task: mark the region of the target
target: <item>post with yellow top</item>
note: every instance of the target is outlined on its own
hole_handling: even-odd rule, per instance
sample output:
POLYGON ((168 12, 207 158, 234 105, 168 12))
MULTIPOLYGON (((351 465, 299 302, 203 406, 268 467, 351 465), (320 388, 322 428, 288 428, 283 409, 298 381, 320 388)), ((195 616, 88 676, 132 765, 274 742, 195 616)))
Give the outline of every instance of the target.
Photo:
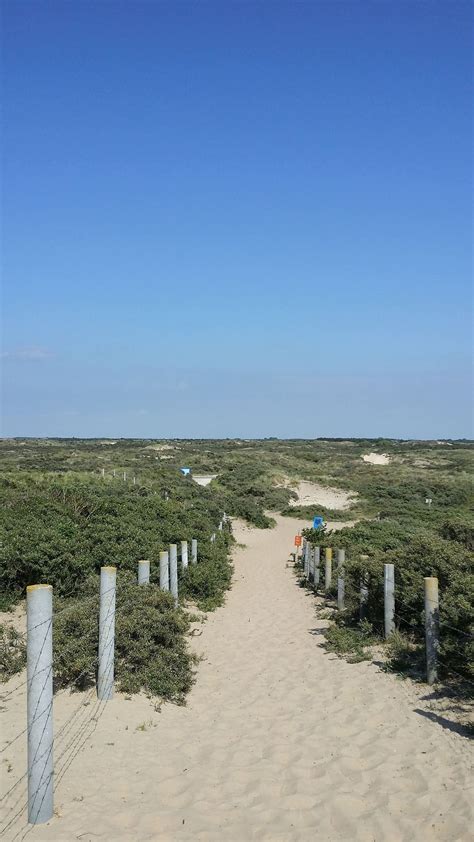
POLYGON ((145 584, 149 584, 150 580, 150 560, 139 560, 138 563, 138 584, 142 585, 145 584))
POLYGON ((48 821, 53 816, 53 675, 52 646, 52 586, 44 584, 27 586, 27 724, 28 780, 28 822, 32 824, 40 824, 48 821))
POLYGON ((331 587, 332 577, 332 548, 325 548, 325 591, 329 591, 331 587))
POLYGON ((425 610, 425 628, 427 683, 431 685, 437 681, 437 654, 439 646, 439 610, 438 579, 435 577, 425 577, 424 582, 425 610))
POLYGON ((116 566, 103 566, 100 572, 100 594, 98 671, 97 694, 99 700, 112 700, 114 693, 114 650, 115 628, 116 580, 116 566))

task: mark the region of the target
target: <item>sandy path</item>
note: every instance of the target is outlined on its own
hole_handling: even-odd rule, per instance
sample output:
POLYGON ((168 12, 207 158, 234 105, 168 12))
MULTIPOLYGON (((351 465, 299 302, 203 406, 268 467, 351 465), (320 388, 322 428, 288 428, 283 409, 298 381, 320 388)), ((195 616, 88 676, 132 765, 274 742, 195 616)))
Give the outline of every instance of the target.
MULTIPOLYGON (((143 842, 147 840, 229 842, 301 840, 381 842, 412 842, 416 840, 467 840, 472 814, 469 807, 469 751, 466 739, 446 731, 414 711, 415 706, 405 686, 366 663, 351 665, 327 655, 319 645, 313 598, 296 586, 293 571, 285 565, 298 522, 279 517, 277 529, 259 531, 236 525, 236 538, 248 546, 235 552, 235 582, 225 607, 210 616, 195 644, 205 658, 185 709, 166 704, 158 714, 142 696, 129 701, 119 696, 109 703, 93 734, 60 783, 56 798, 57 816, 49 825, 33 829, 26 839, 143 842)), ((58 728, 78 703, 78 696, 63 695, 57 701, 55 713, 58 728)), ((14 773, 21 771, 21 755, 16 754, 14 773)), ((9 712, 19 723, 18 705, 9 712)))

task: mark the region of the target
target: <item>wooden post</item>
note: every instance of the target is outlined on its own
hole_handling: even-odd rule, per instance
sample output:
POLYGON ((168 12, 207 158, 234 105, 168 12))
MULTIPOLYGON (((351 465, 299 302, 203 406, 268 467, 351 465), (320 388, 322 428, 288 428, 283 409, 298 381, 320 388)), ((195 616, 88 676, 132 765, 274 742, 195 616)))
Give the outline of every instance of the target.
POLYGON ((331 587, 332 577, 332 548, 325 548, 325 591, 329 591, 331 587))
POLYGON ((98 700, 109 700, 113 698, 114 690, 114 656, 115 622, 116 582, 116 568, 112 566, 103 566, 100 571, 100 594, 99 627, 98 673, 97 690, 98 700))
POLYGON ((437 681, 437 653, 439 646, 439 610, 438 579, 435 577, 424 577, 424 584, 425 608, 425 628, 427 683, 431 685, 437 681))
POLYGON ((170 590, 169 575, 169 555, 167 551, 161 551, 159 556, 160 560, 160 588, 163 590, 168 591, 170 590))
POLYGON ((394 566, 393 564, 384 564, 384 626, 385 638, 388 638, 393 632, 395 628, 395 623, 394 619, 395 611, 395 589, 394 566))

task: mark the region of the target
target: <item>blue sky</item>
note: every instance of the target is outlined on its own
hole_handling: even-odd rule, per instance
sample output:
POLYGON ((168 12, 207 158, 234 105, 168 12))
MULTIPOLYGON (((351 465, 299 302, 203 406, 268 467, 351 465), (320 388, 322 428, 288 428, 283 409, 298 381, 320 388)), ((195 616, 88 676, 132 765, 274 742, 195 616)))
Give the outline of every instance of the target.
POLYGON ((3 280, 3 435, 180 437, 342 436, 471 437, 470 402, 471 304, 471 69, 472 5, 467 2, 164 2, 7 2, 4 7, 3 280))

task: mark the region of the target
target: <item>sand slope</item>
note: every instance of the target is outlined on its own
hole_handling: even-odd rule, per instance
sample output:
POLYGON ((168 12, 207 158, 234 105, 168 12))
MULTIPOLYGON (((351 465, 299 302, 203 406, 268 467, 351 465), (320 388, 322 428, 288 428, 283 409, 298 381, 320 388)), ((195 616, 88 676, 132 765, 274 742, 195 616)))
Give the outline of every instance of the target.
POLYGON ((327 508, 343 510, 350 508, 351 504, 357 496, 357 492, 347 492, 341 489, 328 487, 320 484, 308 481, 300 481, 293 489, 297 495, 297 500, 291 499, 288 504, 293 507, 299 506, 320 505, 327 508))
MULTIPOLYGON (((57 815, 48 826, 33 828, 26 839, 143 842, 147 840, 221 842, 316 840, 323 842, 350 841, 368 842, 413 842, 417 840, 467 840, 472 814, 470 807, 469 751, 467 739, 443 729, 415 711, 422 706, 405 686, 368 663, 350 665, 325 653, 320 644, 313 597, 296 586, 293 571, 285 566, 294 533, 302 523, 279 517, 277 529, 259 531, 236 525, 236 538, 248 546, 235 552, 235 582, 225 607, 210 616, 201 636, 192 641, 205 660, 199 665, 198 680, 184 709, 165 704, 160 714, 142 697, 127 701, 121 696, 109 703, 94 732, 59 784, 56 799, 57 815)), ((79 696, 60 695, 54 708, 57 730, 78 704, 79 696)), ((19 699, 5 714, 8 729, 25 721, 19 699)), ((21 772, 23 747, 9 751, 15 777, 21 772)))

